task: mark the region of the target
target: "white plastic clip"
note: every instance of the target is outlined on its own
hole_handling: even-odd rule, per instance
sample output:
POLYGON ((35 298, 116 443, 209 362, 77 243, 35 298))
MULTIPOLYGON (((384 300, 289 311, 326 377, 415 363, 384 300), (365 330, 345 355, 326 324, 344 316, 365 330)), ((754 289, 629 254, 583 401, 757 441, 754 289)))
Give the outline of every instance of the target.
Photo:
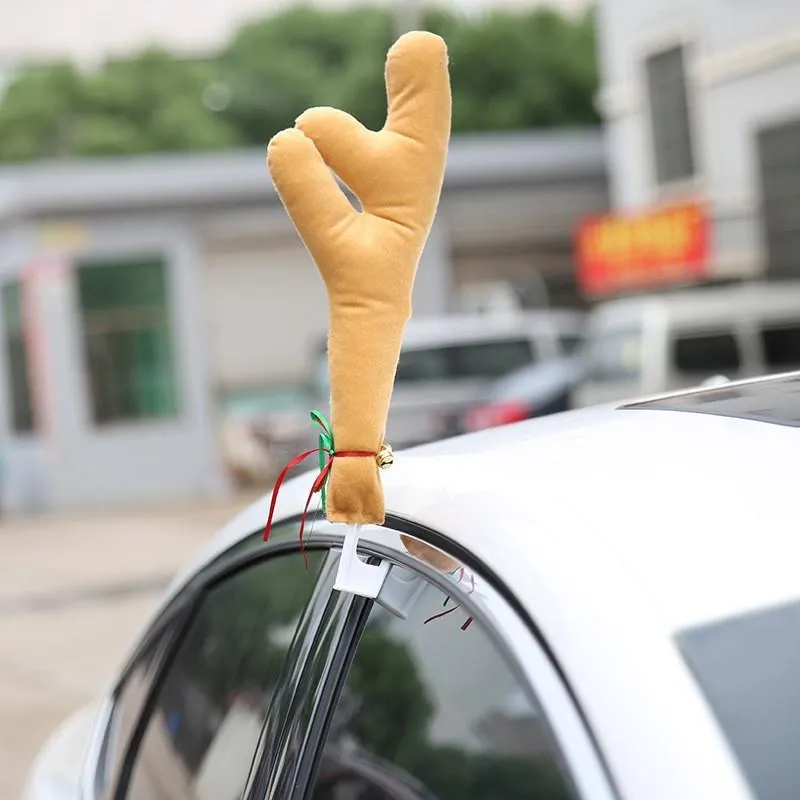
POLYGON ((357 548, 361 525, 348 525, 343 544, 342 552, 334 585, 335 590, 373 599, 378 596, 382 588, 390 567, 390 563, 384 560, 381 564, 375 565, 367 564, 358 557, 357 548))

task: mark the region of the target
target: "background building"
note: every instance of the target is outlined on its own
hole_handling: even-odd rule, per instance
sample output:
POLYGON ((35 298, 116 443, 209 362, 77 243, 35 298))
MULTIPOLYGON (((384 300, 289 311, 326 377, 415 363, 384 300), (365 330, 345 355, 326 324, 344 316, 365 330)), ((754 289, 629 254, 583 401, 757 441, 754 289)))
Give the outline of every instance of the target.
MULTIPOLYGON (((599 18, 602 85, 599 102, 607 122, 612 204, 618 212, 639 214, 681 203, 697 226, 701 212, 709 229, 704 248, 701 228, 694 234, 677 224, 677 238, 691 238, 695 246, 685 254, 686 270, 674 272, 681 281, 800 277, 800 4, 795 0, 764 0, 758 3, 723 0, 601 0, 599 18)), ((641 226, 609 232, 610 249, 631 252, 654 231, 641 226)))
MULTIPOLYGON (((218 425, 226 404, 250 394, 292 395, 307 385, 327 328, 327 306, 322 281, 278 200, 265 169, 263 149, 245 151, 36 164, 0 169, 0 321, 6 342, 0 350, 0 437, 4 444, 3 503, 6 510, 145 502, 182 496, 208 495, 225 489, 225 479, 218 452, 218 425)), ((577 303, 571 240, 577 219, 607 209, 605 142, 600 132, 593 129, 455 137, 451 147, 440 211, 419 272, 414 302, 416 316, 451 311, 461 292, 499 281, 511 282, 540 302, 577 303)))

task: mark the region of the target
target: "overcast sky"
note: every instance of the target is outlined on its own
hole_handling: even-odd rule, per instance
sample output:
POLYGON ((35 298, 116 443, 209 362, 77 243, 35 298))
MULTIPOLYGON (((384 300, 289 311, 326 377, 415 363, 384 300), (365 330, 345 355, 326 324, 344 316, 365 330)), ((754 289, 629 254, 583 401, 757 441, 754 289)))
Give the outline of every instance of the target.
MULTIPOLYGON (((135 50, 149 42, 157 41, 188 54, 213 51, 228 38, 237 24, 248 18, 263 15, 291 4, 295 0, 0 0, 0 68, 11 65, 20 58, 66 56, 84 61, 97 59, 109 54, 135 50)), ((491 6, 524 7, 546 4, 556 5, 569 10, 586 5, 587 0, 437 0, 432 0, 431 5, 455 7, 467 11, 480 11, 491 6)), ((316 0, 319 6, 338 7, 351 4, 354 0, 316 0)), ((360 0, 390 5, 393 0, 360 0)), ((419 0, 401 0, 406 5, 419 0)))

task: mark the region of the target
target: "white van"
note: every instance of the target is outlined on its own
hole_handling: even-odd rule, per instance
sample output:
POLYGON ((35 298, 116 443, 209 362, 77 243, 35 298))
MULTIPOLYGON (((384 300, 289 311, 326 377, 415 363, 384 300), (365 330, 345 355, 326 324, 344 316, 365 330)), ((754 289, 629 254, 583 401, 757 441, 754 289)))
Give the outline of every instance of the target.
MULTIPOLYGON (((462 413, 481 397, 490 382, 527 365, 574 353, 583 347, 583 312, 564 310, 540 310, 497 313, 451 314, 438 317, 411 319, 404 336, 387 428, 387 441, 397 448, 431 441, 458 431, 462 413)), ((317 367, 317 394, 323 407, 328 406, 327 359, 323 352, 317 367)))
POLYGON ((588 315, 586 333, 587 381, 575 392, 574 401, 579 407, 692 387, 719 375, 731 380, 800 369, 800 282, 777 282, 690 289, 654 295, 606 301, 597 305, 588 315))

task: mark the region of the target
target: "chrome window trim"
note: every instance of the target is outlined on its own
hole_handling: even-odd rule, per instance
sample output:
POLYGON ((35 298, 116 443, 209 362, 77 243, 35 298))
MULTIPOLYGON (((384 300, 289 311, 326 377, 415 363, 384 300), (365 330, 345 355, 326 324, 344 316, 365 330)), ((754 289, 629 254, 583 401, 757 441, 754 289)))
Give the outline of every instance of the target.
MULTIPOLYGON (((473 596, 449 577, 390 541, 371 541, 368 527, 363 530, 359 551, 364 555, 385 559, 414 571, 452 597, 460 604, 464 614, 478 620, 534 704, 543 710, 552 734, 556 751, 566 762, 569 778, 582 800, 619 800, 620 795, 597 742, 561 669, 538 629, 506 586, 472 554, 435 531, 388 513, 384 526, 375 528, 376 539, 381 531, 407 534, 442 550, 473 570, 484 586, 479 599, 473 596)), ((315 761, 308 773, 313 780, 325 743, 324 736, 315 751, 306 754, 315 761)), ((291 795, 291 800, 306 798, 313 784, 311 780, 291 795)), ((345 674, 337 678, 335 702, 344 683, 345 674)), ((355 655, 359 639, 347 643, 355 655)), ((367 615, 376 601, 368 601, 367 615)), ((328 531, 328 524, 322 523, 321 530, 328 531)), ((310 736, 313 730, 314 720, 306 735, 310 736)))
POLYGON ((99 797, 102 791, 100 771, 103 764, 103 756, 109 744, 110 727, 113 705, 112 695, 108 693, 102 698, 99 709, 94 719, 82 767, 79 788, 79 797, 83 800, 88 800, 99 797))
MULTIPOLYGON (((297 672, 302 676, 306 674, 307 662, 314 659, 318 637, 319 607, 326 608, 333 588, 320 592, 324 577, 339 558, 328 536, 328 544, 322 544, 314 537, 308 536, 304 544, 305 551, 325 550, 327 555, 309 599, 284 664, 284 671, 297 672), (308 630, 303 631, 301 626, 304 621, 311 623, 308 630)), ((158 668, 158 673, 148 688, 147 697, 124 755, 123 768, 116 777, 111 796, 117 800, 126 798, 138 750, 147 729, 150 711, 182 641, 182 637, 176 637, 158 668)), ((277 556, 301 552, 301 543, 299 539, 266 546, 260 551, 245 552, 243 556, 227 563, 199 589, 185 631, 201 607, 201 602, 208 591, 241 573, 277 556)), ((285 720, 279 720, 276 741, 265 752, 258 747, 250 769, 251 775, 255 765, 265 758, 271 760, 271 752, 281 745, 291 727, 285 720)), ((274 697, 265 716, 265 724, 274 715, 274 697)))
POLYGON ((331 588, 319 627, 312 645, 312 652, 304 664, 293 703, 281 720, 282 730, 269 759, 261 758, 255 778, 243 796, 247 800, 279 800, 304 796, 310 775, 309 764, 315 764, 324 744, 324 737, 320 735, 320 725, 326 731, 325 723, 338 696, 337 688, 341 683, 348 654, 354 650, 353 642, 358 640, 371 604, 369 600, 335 591, 331 588))
MULTIPOLYGON (((146 648, 162 635, 170 636, 157 663, 141 704, 136 711, 137 720, 129 737, 125 742, 114 743, 120 756, 117 766, 122 767, 130 760, 131 750, 149 704, 163 677, 205 592, 244 569, 283 553, 296 552, 300 549, 300 541, 289 532, 279 540, 265 544, 262 538, 264 530, 256 530, 239 540, 196 573, 187 582, 141 633, 126 663, 100 701, 81 768, 79 795, 82 800, 96 800, 119 797, 121 769, 107 775, 105 783, 101 784, 104 753, 108 750, 116 705, 120 694, 146 648), (169 630, 170 625, 177 625, 177 629, 169 630)), ((332 551, 341 543, 341 536, 312 533, 306 534, 304 546, 307 551, 322 549, 332 551)), ((280 527, 296 526, 301 518, 297 515, 280 520, 280 527)))
MULTIPOLYGON (((92 800, 111 796, 111 789, 116 783, 116 774, 109 769, 109 765, 105 760, 111 746, 118 743, 110 738, 114 733, 112 726, 118 697, 145 650, 162 636, 166 637, 162 643, 163 649, 156 662, 152 681, 136 712, 137 717, 141 715, 153 684, 157 679, 165 661, 174 647, 191 616, 191 599, 185 598, 166 613, 160 615, 145 632, 119 678, 112 684, 112 688, 103 696, 92 729, 83 761, 79 786, 80 800, 92 800), (101 775, 101 768, 105 774, 101 775)), ((122 747, 122 752, 127 753, 130 742, 126 741, 122 747)))

